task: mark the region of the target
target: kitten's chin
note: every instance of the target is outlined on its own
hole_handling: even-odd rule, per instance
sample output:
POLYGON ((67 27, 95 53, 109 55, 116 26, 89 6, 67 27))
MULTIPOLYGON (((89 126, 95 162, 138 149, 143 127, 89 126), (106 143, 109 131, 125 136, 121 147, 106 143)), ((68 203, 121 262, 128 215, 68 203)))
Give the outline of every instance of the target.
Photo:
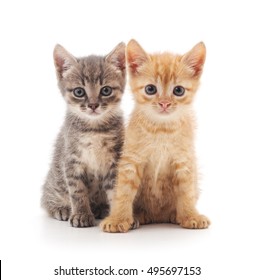
POLYGON ((156 117, 161 119, 162 120, 168 120, 168 118, 171 118, 175 111, 175 110, 170 108, 166 110, 158 109, 156 109, 155 112, 156 117))
POLYGON ((86 112, 81 112, 83 113, 79 114, 80 118, 92 121, 93 120, 98 120, 102 118, 104 114, 103 112, 95 112, 97 111, 88 113, 86 112))
POLYGON ((104 113, 94 111, 93 112, 85 113, 85 115, 91 118, 95 118, 99 117, 104 113))

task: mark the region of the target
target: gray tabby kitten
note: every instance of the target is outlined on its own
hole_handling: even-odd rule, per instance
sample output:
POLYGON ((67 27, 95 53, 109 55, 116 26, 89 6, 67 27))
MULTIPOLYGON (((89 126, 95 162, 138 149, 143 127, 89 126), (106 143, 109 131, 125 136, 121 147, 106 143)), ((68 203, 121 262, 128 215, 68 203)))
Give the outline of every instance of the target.
POLYGON ((109 212, 109 205, 112 195, 116 174, 117 163, 120 156, 123 140, 123 119, 121 110, 119 106, 125 85, 125 43, 120 43, 111 53, 104 57, 100 56, 90 56, 82 58, 76 58, 69 53, 61 45, 56 45, 54 52, 54 59, 57 75, 59 88, 67 104, 67 112, 64 124, 58 136, 53 159, 46 181, 43 187, 42 205, 52 217, 62 221, 70 220, 71 225, 75 227, 89 227, 95 225, 95 218, 104 218, 109 212))

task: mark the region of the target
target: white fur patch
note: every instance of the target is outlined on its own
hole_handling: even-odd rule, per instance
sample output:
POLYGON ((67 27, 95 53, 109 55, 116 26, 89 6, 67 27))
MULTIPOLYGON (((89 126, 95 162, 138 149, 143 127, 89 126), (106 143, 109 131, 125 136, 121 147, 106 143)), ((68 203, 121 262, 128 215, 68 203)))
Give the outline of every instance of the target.
POLYGON ((80 140, 80 149, 82 153, 81 160, 83 163, 87 164, 92 171, 93 171, 95 176, 98 174, 106 174, 110 165, 110 161, 114 160, 113 159, 112 156, 108 150, 108 147, 103 147, 103 141, 105 141, 106 137, 106 136, 99 135, 92 133, 86 133, 84 137, 80 140))
POLYGON ((112 203, 115 193, 113 189, 108 190, 106 191, 107 197, 110 205, 111 207, 112 203))

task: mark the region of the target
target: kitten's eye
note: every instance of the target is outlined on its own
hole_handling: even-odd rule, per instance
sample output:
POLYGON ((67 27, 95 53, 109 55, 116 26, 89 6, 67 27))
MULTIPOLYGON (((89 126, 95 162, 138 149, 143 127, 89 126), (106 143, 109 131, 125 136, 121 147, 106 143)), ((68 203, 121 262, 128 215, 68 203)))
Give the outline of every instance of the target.
POLYGON ((74 96, 78 98, 81 98, 85 96, 85 94, 86 94, 84 89, 80 87, 78 87, 74 89, 73 92, 74 96))
POLYGON ((157 89, 155 85, 149 84, 151 85, 147 85, 145 88, 145 90, 146 94, 151 95, 153 95, 157 93, 157 89))
POLYGON ((112 88, 108 86, 106 86, 102 88, 101 87, 100 94, 104 96, 108 96, 112 94, 112 88))
POLYGON ((183 96, 185 92, 185 88, 181 86, 176 86, 175 88, 174 86, 173 93, 174 95, 179 96, 183 96))

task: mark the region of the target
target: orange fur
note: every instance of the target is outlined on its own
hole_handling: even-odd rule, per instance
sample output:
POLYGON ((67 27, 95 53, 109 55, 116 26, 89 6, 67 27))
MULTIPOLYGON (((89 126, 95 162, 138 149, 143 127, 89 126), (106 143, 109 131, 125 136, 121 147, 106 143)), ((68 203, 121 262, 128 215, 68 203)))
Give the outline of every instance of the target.
POLYGON ((122 157, 119 164, 116 192, 110 215, 101 222, 101 228, 108 232, 125 232, 142 224, 153 223, 176 223, 186 228, 207 228, 210 222, 205 216, 199 214, 195 206, 198 198, 197 175, 196 162, 194 150, 194 120, 191 105, 198 86, 205 58, 205 47, 203 43, 199 43, 190 51, 184 55, 175 55, 167 53, 148 55, 135 40, 131 40, 127 47, 127 60, 130 85, 135 99, 135 107, 126 130, 125 140, 122 157), (176 86, 182 86, 185 90, 184 95, 179 97, 172 93, 176 86), (157 91, 155 94, 150 95, 145 92, 146 85, 154 85, 157 91))

